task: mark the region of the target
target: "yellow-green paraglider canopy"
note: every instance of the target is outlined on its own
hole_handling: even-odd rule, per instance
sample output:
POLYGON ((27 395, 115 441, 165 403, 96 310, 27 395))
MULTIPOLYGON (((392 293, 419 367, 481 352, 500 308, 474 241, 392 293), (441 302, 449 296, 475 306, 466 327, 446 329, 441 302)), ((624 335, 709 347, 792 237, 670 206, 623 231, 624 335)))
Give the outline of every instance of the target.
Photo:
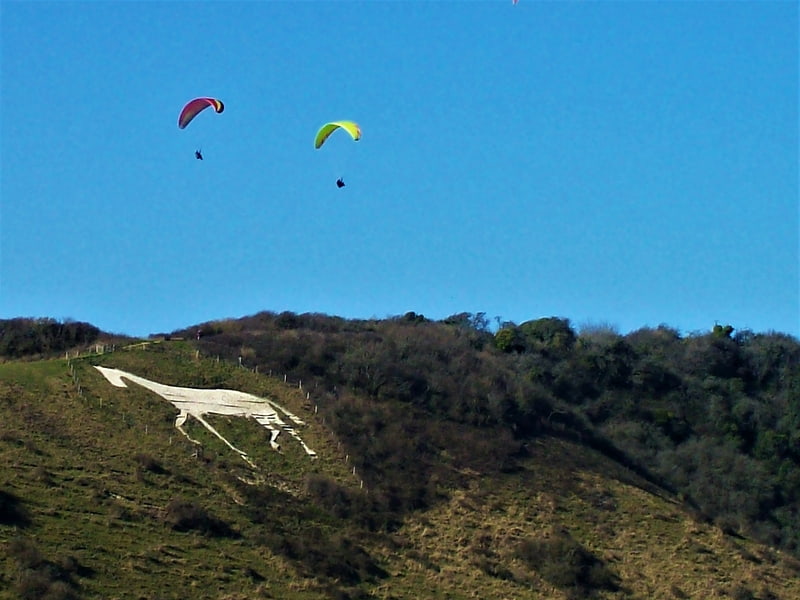
POLYGON ((357 123, 350 121, 336 121, 325 124, 321 127, 317 133, 315 139, 315 148, 319 149, 333 132, 340 128, 348 132, 355 142, 361 138, 361 130, 357 123))

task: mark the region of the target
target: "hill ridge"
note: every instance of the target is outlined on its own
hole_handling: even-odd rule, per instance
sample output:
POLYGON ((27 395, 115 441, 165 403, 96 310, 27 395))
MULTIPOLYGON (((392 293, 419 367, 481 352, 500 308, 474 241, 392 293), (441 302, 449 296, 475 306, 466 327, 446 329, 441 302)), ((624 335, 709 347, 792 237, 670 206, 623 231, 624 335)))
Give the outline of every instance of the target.
POLYGON ((690 508, 682 499, 575 439, 543 433, 520 440, 501 428, 461 423, 389 398, 371 398, 352 390, 320 391, 312 404, 308 388, 288 385, 262 367, 246 370, 233 361, 201 357, 193 342, 179 341, 69 361, 63 359, 0 363, 0 465, 0 543, 6 550, 0 570, 0 599, 62 593, 64 597, 128 598, 134 588, 141 598, 185 598, 188 590, 171 582, 193 580, 192 598, 397 598, 414 596, 464 598, 746 598, 792 600, 800 596, 800 563, 785 553, 729 533, 690 508), (146 388, 110 386, 96 366, 102 365, 180 386, 231 389, 273 399, 307 422, 303 435, 319 455, 311 462, 299 444, 285 444, 283 455, 274 451, 263 428, 252 420, 220 415, 207 417, 214 429, 254 455, 254 467, 234 457, 227 446, 198 423, 186 422, 188 433, 204 445, 200 454, 189 440, 174 434, 176 409, 146 388), (387 442, 402 434, 412 454, 397 455, 387 442))

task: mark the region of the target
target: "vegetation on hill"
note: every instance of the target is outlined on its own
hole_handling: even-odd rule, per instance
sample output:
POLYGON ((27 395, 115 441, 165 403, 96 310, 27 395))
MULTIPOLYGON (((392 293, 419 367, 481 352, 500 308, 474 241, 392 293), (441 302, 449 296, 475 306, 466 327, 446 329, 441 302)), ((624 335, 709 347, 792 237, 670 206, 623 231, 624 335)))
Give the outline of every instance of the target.
POLYGON ((0 319, 0 361, 25 357, 29 358, 49 356, 77 347, 83 347, 96 341, 101 333, 98 328, 88 323, 67 320, 62 322, 49 318, 18 318, 16 319, 0 319))
POLYGON ((492 428, 493 443, 484 460, 502 470, 513 468, 513 457, 533 435, 546 431, 582 440, 679 493, 725 529, 753 536, 798 554, 800 548, 800 342, 781 333, 758 334, 717 325, 708 333, 683 336, 670 327, 644 328, 623 336, 605 327, 576 332, 567 319, 545 318, 518 324, 505 323, 493 334, 484 315, 463 313, 435 323, 415 313, 384 320, 354 321, 320 315, 267 312, 241 319, 203 324, 199 344, 205 353, 242 361, 264 372, 271 370, 316 384, 326 394, 321 406, 335 431, 362 457, 364 469, 377 481, 389 481, 398 474, 395 465, 405 465, 402 474, 417 483, 399 502, 409 508, 427 503, 426 477, 408 472, 451 445, 449 424, 467 424, 476 428, 492 428))
MULTIPOLYGON (((684 337, 665 326, 621 335, 602 327, 576 332, 565 319, 548 318, 491 329, 483 315, 461 314, 435 323, 415 313, 384 320, 356 321, 318 315, 260 313, 248 318, 208 323, 170 334, 177 342, 156 341, 76 360, 17 360, 21 355, 4 355, 0 373, 0 557, 0 598, 376 598, 429 597, 790 599, 800 596, 800 563, 752 539, 798 554, 800 344, 789 335, 737 332, 728 326, 684 337), (140 387, 112 388, 91 365, 116 367, 173 386, 234 388, 274 399, 308 422, 302 436, 320 457, 313 461, 287 439, 282 455, 271 451, 263 428, 241 419, 208 416, 209 422, 247 452, 255 469, 197 423, 188 422, 190 436, 202 442, 202 452, 174 429, 174 407, 140 387)), ((29 319, 22 323, 0 322, 0 332, 44 331, 29 319)), ((71 338, 46 346, 53 357, 76 345, 71 338)), ((31 344, 27 356, 46 357, 43 345, 31 344)), ((89 343, 107 347, 108 336, 100 332, 89 343)))

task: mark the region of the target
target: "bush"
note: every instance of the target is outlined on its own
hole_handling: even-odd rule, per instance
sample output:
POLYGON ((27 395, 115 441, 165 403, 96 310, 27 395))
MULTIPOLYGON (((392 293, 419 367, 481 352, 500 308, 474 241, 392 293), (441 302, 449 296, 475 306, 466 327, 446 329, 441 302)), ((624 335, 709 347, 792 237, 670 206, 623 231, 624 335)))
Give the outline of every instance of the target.
POLYGON ((87 323, 71 321, 59 322, 53 319, 46 319, 16 318, 7 320, 0 319, 0 356, 12 358, 40 355, 51 355, 78 346, 84 346, 92 343, 98 339, 101 330, 87 323))
POLYGON ((40 566, 44 560, 35 543, 30 539, 23 537, 18 537, 11 540, 8 544, 8 556, 12 558, 20 569, 33 569, 40 566))
POLYGON ((307 477, 305 485, 306 491, 311 497, 316 502, 336 516, 340 518, 347 518, 352 517, 355 509, 364 508, 359 506, 358 498, 347 488, 339 484, 331 478, 321 475, 312 474, 307 477))
POLYGON ((529 538, 522 541, 517 548, 516 555, 531 569, 535 571, 544 579, 558 588, 574 588, 586 594, 596 590, 607 590, 614 591, 618 589, 617 578, 602 561, 582 546, 565 531, 557 531, 545 538, 529 538))
POLYGON ((731 596, 733 600, 756 600, 756 596, 753 592, 743 585, 739 585, 732 589, 731 596))
POLYGON ((72 574, 78 571, 79 566, 74 559, 62 559, 57 564, 45 559, 34 542, 27 538, 20 537, 11 540, 7 545, 8 556, 14 560, 19 570, 13 587, 16 599, 25 600, 71 600, 77 596, 72 584, 71 579, 72 574))
MULTIPOLYGON (((797 510, 800 467, 800 342, 789 335, 737 332, 725 324, 708 333, 684 336, 668 326, 641 329, 623 336, 608 327, 583 328, 578 336, 566 318, 550 317, 516 324, 502 321, 495 336, 487 330, 485 314, 458 313, 436 323, 411 314, 388 320, 347 320, 313 314, 263 313, 226 323, 223 332, 197 341, 205 353, 236 361, 243 348, 252 349, 259 372, 275 371, 318 388, 320 414, 353 457, 370 491, 370 501, 383 507, 369 514, 376 521, 437 502, 436 484, 445 487, 451 478, 441 467, 440 453, 445 447, 455 466, 481 471, 514 470, 514 462, 495 455, 492 460, 464 451, 472 441, 461 426, 477 428, 486 438, 497 439, 504 430, 522 443, 546 430, 584 442, 650 479, 675 489, 714 519, 795 552, 800 552, 797 510), (700 440, 705 461, 696 461, 690 451, 700 440), (446 440, 443 431, 458 429, 459 435, 446 440)), ((320 488, 315 492, 323 495, 334 515, 359 514, 344 495, 320 488)))
POLYGON ((309 574, 316 577, 320 575, 352 585, 378 578, 383 578, 388 575, 363 548, 348 538, 340 535, 329 536, 319 528, 310 527, 294 530, 289 534, 277 532, 272 532, 262 535, 260 540, 268 546, 272 552, 282 555, 305 566, 309 574))
POLYGON ((173 529, 181 532, 196 531, 208 535, 224 537, 239 537, 229 525, 213 516, 200 506, 190 501, 175 499, 166 506, 164 517, 164 522, 173 529))
POLYGON ((6 491, 0 490, 0 524, 19 527, 24 527, 30 525, 30 520, 23 508, 19 499, 12 493, 6 491))
POLYGON ((166 471, 158 460, 148 454, 142 453, 137 453, 134 457, 135 461, 140 468, 146 471, 156 474, 164 474, 166 471))

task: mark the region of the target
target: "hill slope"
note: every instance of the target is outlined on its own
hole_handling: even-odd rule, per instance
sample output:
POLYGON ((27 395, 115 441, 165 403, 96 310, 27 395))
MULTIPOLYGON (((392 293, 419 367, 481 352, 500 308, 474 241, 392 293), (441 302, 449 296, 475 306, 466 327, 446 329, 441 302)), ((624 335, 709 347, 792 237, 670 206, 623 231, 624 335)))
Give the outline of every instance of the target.
MULTIPOLYGON (((672 495, 607 457, 575 441, 542 434, 521 445, 500 431, 421 416, 416 430, 404 429, 408 443, 418 450, 415 464, 391 462, 393 454, 372 448, 368 457, 349 453, 365 446, 352 440, 370 434, 360 419, 352 419, 351 438, 333 431, 331 418, 341 433, 346 413, 372 402, 355 394, 335 413, 319 409, 315 391, 211 357, 201 357, 189 343, 167 342, 70 361, 9 362, 0 365, 0 540, 0 598, 408 598, 716 598, 800 598, 800 565, 790 557, 697 519, 672 495), (112 387, 92 365, 119 368, 167 385, 236 389, 274 400, 307 422, 301 436, 319 456, 313 461, 289 435, 282 439, 282 454, 270 449, 268 433, 253 420, 208 416, 214 428, 249 454, 255 469, 196 421, 187 421, 187 432, 203 446, 199 448, 175 429, 176 408, 142 386, 112 387)), ((373 430, 393 427, 392 415, 412 408, 386 399, 373 430)))

